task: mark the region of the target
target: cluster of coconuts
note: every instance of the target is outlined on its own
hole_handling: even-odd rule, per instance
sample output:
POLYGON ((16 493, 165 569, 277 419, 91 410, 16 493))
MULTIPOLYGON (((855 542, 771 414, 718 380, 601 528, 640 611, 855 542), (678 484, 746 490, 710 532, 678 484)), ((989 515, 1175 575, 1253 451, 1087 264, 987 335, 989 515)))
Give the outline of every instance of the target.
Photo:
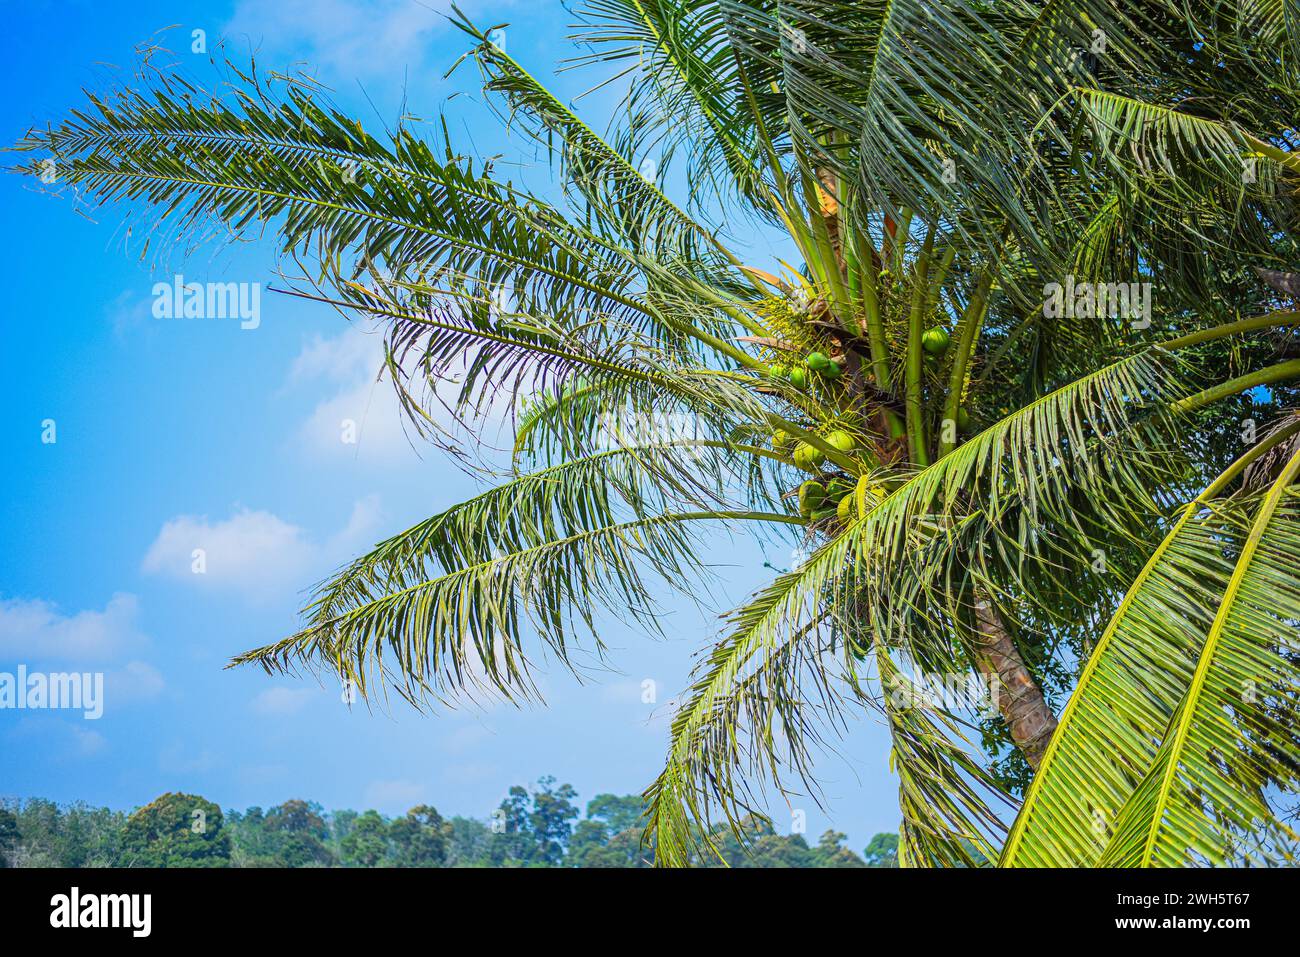
POLYGON ((773 377, 787 380, 798 389, 805 389, 811 380, 811 374, 817 374, 829 381, 837 380, 843 373, 842 361, 831 357, 820 351, 811 351, 801 363, 797 362, 792 364, 778 363, 771 366, 769 371, 773 377))
POLYGON ((800 485, 798 492, 800 514, 805 518, 815 521, 826 519, 834 515, 839 521, 846 522, 855 517, 862 518, 887 494, 884 488, 872 484, 870 477, 864 475, 854 484, 847 480, 837 477, 825 484, 815 480, 806 481, 800 485))
MULTIPOLYGON (((826 459, 825 452, 807 443, 797 440, 786 431, 778 430, 772 434, 772 446, 775 451, 791 454, 792 461, 798 468, 812 472, 819 472, 826 459)), ((840 452, 849 453, 855 448, 856 443, 854 437, 846 431, 836 430, 824 436, 825 443, 840 452)))
MULTIPOLYGON (((799 512, 806 519, 818 521, 834 517, 843 522, 864 515, 886 496, 887 490, 872 483, 868 476, 861 476, 855 485, 848 479, 836 476, 825 483, 815 479, 803 482, 798 489, 799 512)), ((831 382, 843 375, 842 361, 819 351, 812 351, 801 361, 792 364, 778 363, 770 367, 771 376, 788 381, 798 389, 806 389, 814 373, 831 382)), ((772 436, 773 449, 790 455, 795 467, 818 474, 827 458, 823 451, 778 429, 772 436)), ((940 325, 924 330, 920 343, 928 358, 937 359, 947 351, 951 343, 949 332, 940 325)), ((851 453, 856 445, 854 437, 846 431, 836 430, 824 436, 825 443, 840 452, 851 453)), ((970 422, 968 411, 963 407, 958 409, 957 426, 963 432, 968 430, 970 422)))

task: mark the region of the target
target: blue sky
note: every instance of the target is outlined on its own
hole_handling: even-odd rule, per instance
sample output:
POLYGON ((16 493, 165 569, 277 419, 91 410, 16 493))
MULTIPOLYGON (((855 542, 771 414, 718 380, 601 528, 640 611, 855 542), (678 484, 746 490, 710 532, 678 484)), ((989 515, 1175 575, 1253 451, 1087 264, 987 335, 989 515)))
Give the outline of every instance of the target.
MULTIPOLYGON (((276 259, 269 243, 139 262, 140 230, 128 237, 112 209, 80 215, 72 198, 44 198, 17 176, 0 177, 0 243, 8 277, 0 352, 0 519, 0 670, 98 671, 106 674, 105 716, 93 722, 67 711, 0 711, 0 797, 40 796, 130 808, 171 789, 200 793, 226 807, 267 806, 294 797, 394 814, 425 801, 447 814, 487 815, 511 785, 552 773, 588 798, 601 791, 636 792, 652 782, 664 755, 672 697, 685 686, 693 657, 719 628, 715 617, 765 579, 764 556, 749 539, 718 539, 711 555, 725 584, 711 613, 670 599, 666 641, 613 626, 609 667, 580 684, 559 667, 543 669, 547 708, 490 707, 420 716, 401 704, 373 713, 341 703, 338 687, 222 668, 230 655, 292 632, 306 588, 360 549, 475 492, 475 484, 432 449, 408 446, 386 385, 374 385, 378 341, 326 308, 266 293, 256 330, 231 321, 175 322, 151 316, 152 284, 183 271, 188 281, 276 282, 276 259), (339 442, 339 422, 348 417, 360 425, 357 445, 339 442), (207 552, 207 574, 190 573, 195 544, 207 552), (656 681, 658 702, 642 704, 642 681, 656 681), (42 442, 44 421, 54 420, 56 442, 42 442)), ((404 91, 409 111, 431 120, 444 111, 461 150, 516 155, 477 98, 473 66, 442 79, 464 44, 436 12, 444 0, 301 0, 115 4, 29 0, 7 9, 1 66, 6 89, 23 91, 0 104, 0 138, 11 144, 32 124, 57 116, 128 69, 137 45, 154 38, 194 75, 205 76, 205 58, 189 54, 191 30, 203 29, 210 46, 223 36, 234 56, 254 46, 262 69, 310 64, 343 106, 373 129, 396 116, 404 91)), ((820 765, 828 810, 796 796, 789 803, 807 812, 810 839, 833 824, 860 850, 872 833, 897 827, 896 782, 887 770, 887 737, 869 716, 820 765)), ((482 25, 508 21, 508 50, 567 98, 590 82, 573 73, 554 75, 571 17, 556 3, 468 0, 462 7, 482 25)), ((515 180, 544 190, 548 175, 542 163, 513 170, 515 180)), ((607 95, 580 101, 598 128, 612 105, 607 95)), ((754 238, 754 264, 771 268, 772 245, 754 238)), ((791 812, 774 803, 774 821, 788 831, 791 812)), ((778 549, 766 557, 783 566, 790 558, 778 549)))

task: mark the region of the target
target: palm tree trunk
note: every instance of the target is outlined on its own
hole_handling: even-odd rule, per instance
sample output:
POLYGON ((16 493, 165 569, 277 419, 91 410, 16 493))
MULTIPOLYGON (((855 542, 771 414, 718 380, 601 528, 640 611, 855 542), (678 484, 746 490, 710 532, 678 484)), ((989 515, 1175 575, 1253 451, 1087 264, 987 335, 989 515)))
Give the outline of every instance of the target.
POLYGON ((1046 703, 1041 688, 1026 665, 996 608, 982 596, 978 596, 975 605, 975 630, 974 641, 977 664, 989 685, 1000 713, 1007 725, 1014 743, 1021 751, 1032 768, 1036 770, 1057 725, 1056 717, 1046 703))

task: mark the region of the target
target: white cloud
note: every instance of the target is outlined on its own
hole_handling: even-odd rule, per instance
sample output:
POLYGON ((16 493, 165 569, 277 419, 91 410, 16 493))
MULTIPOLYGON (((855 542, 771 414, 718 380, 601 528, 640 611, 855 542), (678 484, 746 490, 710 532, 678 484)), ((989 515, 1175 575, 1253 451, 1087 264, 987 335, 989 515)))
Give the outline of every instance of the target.
POLYGON ((377 379, 384 362, 383 338, 359 326, 349 326, 332 338, 314 337, 293 361, 288 378, 289 387, 302 387, 322 382, 330 387, 329 395, 320 401, 300 429, 299 439, 311 452, 322 457, 385 464, 415 458, 415 453, 403 427, 402 415, 391 381, 377 379))
POLYGON ((599 685, 599 696, 602 701, 614 704, 628 704, 645 705, 642 699, 646 692, 641 680, 629 679, 623 679, 599 685))
POLYGON ((265 716, 286 716, 296 714, 301 711, 319 691, 308 688, 295 688, 276 686, 260 692, 251 702, 251 708, 255 713, 265 716))
MULTIPOLYGON (((381 465, 415 461, 431 447, 408 427, 389 376, 378 378, 384 363, 383 337, 356 323, 330 338, 315 337, 305 345, 291 366, 285 388, 302 390, 313 384, 326 384, 330 389, 299 430, 299 441, 312 453, 323 458, 381 465)), ((479 432, 491 443, 506 435, 512 403, 509 394, 496 394, 478 416, 459 423, 446 409, 454 404, 460 386, 454 381, 464 368, 450 369, 450 378, 438 383, 439 398, 429 398, 424 408, 445 435, 473 445, 472 431, 479 432)))
POLYGON ((218 756, 208 749, 204 748, 197 749, 192 746, 176 741, 165 747, 159 754, 158 767, 164 774, 175 775, 201 774, 213 770, 220 762, 218 756))
POLYGON ((107 739, 99 732, 85 728, 72 722, 69 727, 76 751, 79 756, 88 757, 102 752, 107 746, 107 739))
POLYGON ((83 611, 70 615, 63 615, 54 604, 41 600, 12 599, 0 601, 0 656, 30 660, 50 659, 93 662, 107 660, 144 645, 146 638, 135 628, 139 602, 133 594, 120 593, 113 596, 102 611, 83 611))
POLYGON ((406 779, 380 780, 372 782, 364 789, 363 802, 365 808, 378 810, 384 813, 395 814, 403 813, 424 800, 427 790, 425 786, 406 779))
MULTIPOLYGON (((399 87, 406 71, 429 63, 432 38, 449 29, 450 0, 283 0, 269 5, 262 0, 240 0, 222 34, 233 43, 233 52, 240 52, 247 42, 277 69, 285 69, 292 60, 326 81, 348 80, 355 77, 399 87)), ((441 77, 441 70, 426 73, 441 77)))
POLYGON ((218 583, 248 588, 268 587, 287 578, 299 578, 310 563, 311 546, 303 530, 268 512, 241 510, 225 521, 211 522, 205 516, 180 516, 166 522, 145 556, 142 570, 184 580, 191 577, 196 584, 218 583))
POLYGON ((362 326, 352 325, 331 339, 316 335, 302 349, 290 368, 289 379, 291 385, 322 378, 334 382, 353 383, 359 377, 374 377, 380 369, 383 359, 383 340, 380 332, 362 326))
POLYGON ((114 707, 124 703, 152 698, 160 694, 165 686, 165 681, 159 670, 144 661, 130 661, 123 667, 108 673, 105 678, 107 702, 114 707))
POLYGON ((142 564, 143 571, 202 587, 231 589, 255 600, 269 598, 289 587, 297 591, 317 575, 370 540, 378 525, 379 510, 377 497, 371 496, 356 502, 345 526, 323 542, 317 542, 303 529, 267 511, 236 510, 229 519, 214 521, 205 516, 181 515, 166 522, 147 551, 142 564))
POLYGON ((442 776, 449 784, 458 787, 467 787, 500 777, 502 770, 498 765, 482 762, 476 763, 472 762, 452 765, 445 768, 442 776))
POLYGON ((479 751, 484 745, 494 737, 494 732, 480 724, 469 724, 458 728, 443 737, 439 743, 442 749, 454 754, 479 751))
POLYGON ((27 745, 19 750, 26 756, 37 753, 49 758, 85 758, 92 757, 105 751, 108 745, 106 737, 98 731, 88 727, 84 721, 54 718, 49 712, 39 719, 29 713, 9 732, 14 739, 36 739, 40 742, 38 747, 27 745))
POLYGON ((150 300, 137 289, 127 289, 122 292, 107 305, 106 314, 113 328, 115 335, 120 338, 145 325, 150 317, 150 300))

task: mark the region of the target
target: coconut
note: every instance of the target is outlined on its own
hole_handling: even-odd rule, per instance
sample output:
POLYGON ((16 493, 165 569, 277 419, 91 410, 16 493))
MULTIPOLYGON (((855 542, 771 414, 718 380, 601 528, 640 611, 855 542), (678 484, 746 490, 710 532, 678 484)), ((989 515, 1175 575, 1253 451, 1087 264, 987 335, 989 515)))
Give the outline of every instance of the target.
POLYGON ((856 444, 854 437, 848 432, 841 430, 836 430, 826 436, 826 442, 838 451, 847 453, 853 450, 856 444))
POLYGON ((813 351, 808 354, 805 360, 807 367, 815 371, 820 371, 825 370, 830 363, 829 357, 825 354, 819 351, 813 351))
POLYGON ((839 478, 834 478, 827 484, 828 494, 831 498, 838 500, 847 494, 850 494, 855 490, 853 485, 839 478))
POLYGON ((790 369, 788 377, 790 382, 798 389, 802 389, 806 387, 808 382, 807 372, 801 367, 795 366, 790 369))
POLYGON ((839 502, 836 511, 837 517, 842 521, 847 521, 851 518, 854 506, 854 494, 851 492, 842 497, 839 502))
POLYGON ((800 514, 805 517, 810 517, 825 501, 826 489, 818 482, 809 480, 799 485, 798 497, 800 514))
POLYGON ((950 343, 950 338, 946 329, 936 326, 925 331, 922 336, 922 346, 924 350, 932 355, 941 355, 948 347, 950 343))
POLYGON ((794 464, 800 468, 810 471, 817 471, 825 459, 824 452, 806 443, 800 442, 796 447, 793 454, 794 464))

